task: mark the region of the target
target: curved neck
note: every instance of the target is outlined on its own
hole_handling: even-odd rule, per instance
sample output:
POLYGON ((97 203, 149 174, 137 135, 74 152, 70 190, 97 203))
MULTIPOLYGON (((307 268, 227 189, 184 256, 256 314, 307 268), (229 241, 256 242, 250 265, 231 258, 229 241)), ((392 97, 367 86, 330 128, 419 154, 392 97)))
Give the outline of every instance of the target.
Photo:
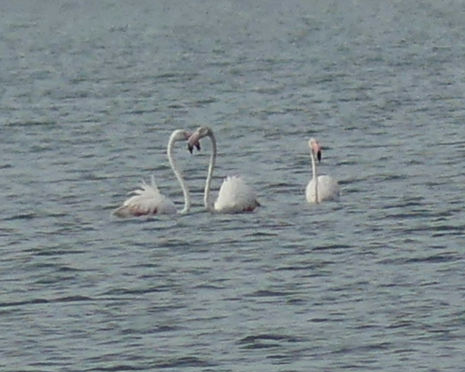
POLYGON ((208 135, 211 141, 212 145, 212 150, 208 171, 204 192, 204 205, 207 210, 210 211, 214 210, 213 204, 211 203, 210 199, 210 195, 211 183, 216 160, 217 152, 216 140, 214 135, 215 134, 211 133, 208 135))
POLYGON ((310 150, 311 159, 312 163, 312 170, 314 183, 314 187, 315 203, 317 203, 319 202, 318 193, 318 178, 317 171, 316 162, 314 154, 312 150, 310 150))
POLYGON ((174 144, 177 140, 171 137, 167 149, 167 154, 170 165, 182 189, 184 198, 184 207, 180 213, 186 213, 190 210, 191 204, 189 190, 184 180, 180 170, 177 165, 173 157, 174 144))

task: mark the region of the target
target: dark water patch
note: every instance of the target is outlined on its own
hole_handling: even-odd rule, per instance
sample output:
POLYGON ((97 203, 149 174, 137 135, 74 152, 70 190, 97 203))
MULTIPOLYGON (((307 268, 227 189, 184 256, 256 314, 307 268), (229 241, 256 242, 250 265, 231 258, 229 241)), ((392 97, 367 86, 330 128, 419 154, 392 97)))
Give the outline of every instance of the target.
POLYGON ((117 288, 104 292, 99 295, 103 296, 116 296, 137 295, 141 295, 153 293, 164 292, 172 290, 172 286, 168 285, 161 285, 156 287, 142 288, 133 289, 123 288, 117 288))
POLYGON ((427 210, 417 210, 415 211, 411 210, 413 211, 408 211, 401 213, 393 213, 384 215, 383 218, 390 219, 399 220, 399 223, 401 220, 410 219, 416 219, 420 217, 427 217, 431 215, 431 211, 427 210))
POLYGON ((274 269, 277 271, 296 271, 313 272, 316 270, 326 266, 332 263, 313 263, 311 264, 296 264, 283 266, 279 266, 274 269))
POLYGON ((29 212, 21 213, 20 214, 4 218, 5 221, 24 220, 29 220, 34 218, 37 217, 37 213, 32 211, 29 212))
POLYGON ((283 292, 268 290, 258 290, 254 292, 249 294, 246 294, 245 297, 281 297, 286 296, 290 294, 292 294, 292 292, 283 292))
POLYGON ((67 303, 68 302, 93 302, 97 300, 93 298, 85 296, 77 295, 73 295, 75 296, 70 296, 57 298, 49 302, 52 302, 59 303, 63 302, 67 303))
POLYGON ((393 345, 389 342, 379 342, 381 343, 376 343, 372 344, 356 346, 345 346, 340 348, 333 351, 332 354, 347 354, 372 352, 376 352, 390 350, 392 346, 393 345))
POLYGON ((417 322, 413 320, 408 320, 402 319, 400 320, 396 320, 385 327, 388 329, 411 329, 415 327, 417 322))
POLYGON ((441 224, 441 225, 431 227, 431 231, 433 231, 433 237, 443 236, 448 235, 460 235, 460 236, 464 235, 465 231, 465 225, 458 226, 454 225, 450 225, 446 224, 446 225, 441 224))
POLYGON ((309 319, 310 322, 319 323, 325 323, 329 321, 332 321, 330 320, 332 319, 324 317, 326 318, 313 318, 309 319))
POLYGON ((188 108, 187 107, 184 103, 171 103, 167 105, 168 108, 176 110, 183 110, 183 111, 187 112, 188 108))
POLYGON ((8 127, 45 127, 45 128, 49 127, 53 127, 57 125, 57 121, 50 121, 46 120, 42 121, 41 120, 33 121, 35 120, 31 120, 27 121, 7 121, 3 124, 8 127))
POLYGON ((57 283, 64 284, 70 282, 71 282, 76 279, 74 276, 68 276, 52 274, 48 274, 47 276, 39 279, 33 283, 38 285, 45 286, 51 286, 59 284, 57 283))
POLYGON ((430 236, 438 237, 449 236, 447 235, 453 236, 457 235, 458 236, 464 236, 464 231, 462 226, 443 225, 437 226, 431 226, 431 224, 425 224, 425 225, 409 228, 404 228, 403 231, 405 234, 418 233, 427 233, 431 234, 430 236))
POLYGON ((160 368, 197 368, 204 367, 202 368, 218 366, 217 364, 198 357, 190 356, 181 357, 158 362, 153 367, 160 368))
POLYGON ((354 247, 350 245, 338 244, 330 244, 328 245, 323 245, 315 247, 312 248, 312 251, 328 251, 326 250, 336 251, 333 253, 343 253, 339 251, 343 251, 349 249, 354 248, 354 247))
POLYGON ((61 218, 68 217, 70 213, 58 211, 53 211, 41 210, 36 212, 37 213, 37 217, 48 218, 61 218))
POLYGON ((280 347, 290 343, 298 343, 306 341, 301 337, 285 335, 273 334, 259 334, 255 335, 247 336, 237 341, 237 344, 241 346, 241 348, 246 349, 263 349, 280 347))
POLYGON ((206 98, 198 100, 193 101, 190 105, 190 106, 195 107, 201 107, 209 105, 213 103, 217 102, 217 99, 210 97, 211 98, 206 98))
POLYGON ((143 334, 165 333, 171 332, 178 331, 183 328, 176 325, 161 325, 151 328, 149 328, 139 331, 143 334))
POLYGON ((305 298, 290 298, 287 295, 285 303, 294 306, 307 306, 308 302, 308 298, 304 297, 305 298))
MULTIPOLYGON (((146 371, 146 369, 151 367, 144 364, 137 365, 135 365, 133 361, 132 363, 123 364, 121 363, 117 363, 114 365, 106 367, 107 366, 100 366, 96 368, 85 369, 85 371, 106 371, 110 372, 129 371, 146 371)), ((99 364, 102 364, 99 359, 95 361, 99 364)))
POLYGON ((457 261, 463 259, 455 254, 436 254, 438 255, 433 255, 421 257, 417 257, 406 259, 404 262, 408 264, 413 263, 419 264, 417 263, 439 263, 452 262, 457 261))
MULTIPOLYGON (((274 233, 269 231, 263 230, 259 230, 261 231, 255 231, 252 233, 248 234, 244 234, 244 237, 259 238, 261 237, 266 238, 273 238, 279 235, 279 233, 274 233)), ((264 240, 257 239, 253 239, 259 241, 257 240, 264 241, 269 239, 262 239, 264 240)), ((282 228, 286 225, 281 225, 278 227, 282 228)))
POLYGON ((176 72, 168 72, 155 75, 153 77, 154 82, 158 83, 165 82, 178 82, 176 81, 187 82, 193 80, 198 77, 199 77, 199 73, 190 72, 178 71, 176 72))
MULTIPOLYGON (((266 355, 266 358, 272 361, 273 365, 286 365, 291 364, 302 358, 303 355, 298 355, 303 353, 301 353, 292 351, 288 354, 290 355, 284 354, 278 354, 266 355)), ((285 369, 282 371, 291 372, 291 370, 290 370, 285 369)))
MULTIPOLYGON (((433 255, 429 255, 420 257, 411 257, 407 256, 383 259, 378 261, 379 264, 386 265, 401 265, 408 264, 435 263, 439 263, 452 262, 461 260, 461 257, 457 255, 454 251, 450 253, 442 253, 433 255)), ((438 249, 442 249, 445 247, 438 247, 438 249)), ((399 284, 391 284, 395 286, 399 284)))
POLYGON ((159 111, 157 108, 154 108, 150 109, 136 109, 121 113, 124 115, 138 115, 153 114, 158 112, 159 111))
POLYGON ((225 288, 225 286, 221 286, 210 284, 209 284, 203 283, 205 284, 200 284, 195 286, 194 289, 198 289, 215 290, 224 290, 225 288))
MULTIPOLYGON (((447 252, 443 253, 436 254, 428 255, 420 257, 414 257, 406 256, 402 257, 390 258, 383 259, 378 262, 381 264, 392 264, 397 265, 417 263, 444 263, 449 262, 460 261, 461 259, 460 255, 457 254, 457 252, 447 252)), ((437 249, 442 250, 445 248, 442 246, 438 246, 437 249)))
POLYGON ((69 296, 67 297, 63 297, 52 299, 38 298, 29 300, 10 302, 6 302, 0 303, 0 308, 9 307, 17 307, 33 305, 37 305, 53 303, 58 303, 81 302, 93 302, 97 300, 91 297, 83 296, 69 296))
MULTIPOLYGON (((35 256, 42 257, 56 256, 71 255, 76 255, 85 254, 86 252, 85 250, 67 249, 62 247, 61 249, 57 249, 49 247, 42 248, 35 248, 28 251, 35 254, 35 256)), ((39 264, 34 264, 36 268, 53 267, 59 269, 55 264, 41 264, 37 263, 39 264)), ((75 269, 73 270, 80 271, 75 269)))
POLYGON ((408 175, 394 174, 387 174, 385 175, 374 175, 371 177, 370 177, 372 182, 376 183, 380 183, 394 181, 400 181, 408 179, 409 177, 408 175))
POLYGON ((33 299, 25 301, 7 302, 0 303, 0 308, 7 307, 13 307, 27 305, 32 305, 49 303, 50 301, 46 299, 38 298, 40 299, 33 299))

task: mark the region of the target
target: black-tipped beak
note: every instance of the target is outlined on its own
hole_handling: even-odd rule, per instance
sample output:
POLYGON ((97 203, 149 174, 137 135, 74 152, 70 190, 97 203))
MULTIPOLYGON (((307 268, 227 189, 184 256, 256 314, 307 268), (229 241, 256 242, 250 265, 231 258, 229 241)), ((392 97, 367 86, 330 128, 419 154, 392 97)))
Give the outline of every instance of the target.
POLYGON ((321 160, 321 151, 318 151, 317 154, 317 158, 320 163, 321 160))
POLYGON ((200 151, 200 143, 199 141, 200 137, 198 132, 196 132, 190 136, 187 142, 188 146, 188 149, 192 154, 194 146, 198 150, 200 151))
POLYGON ((199 152, 201 149, 200 144, 201 143, 197 142, 193 145, 189 143, 187 145, 188 149, 191 154, 193 153, 193 148, 195 147, 199 152))

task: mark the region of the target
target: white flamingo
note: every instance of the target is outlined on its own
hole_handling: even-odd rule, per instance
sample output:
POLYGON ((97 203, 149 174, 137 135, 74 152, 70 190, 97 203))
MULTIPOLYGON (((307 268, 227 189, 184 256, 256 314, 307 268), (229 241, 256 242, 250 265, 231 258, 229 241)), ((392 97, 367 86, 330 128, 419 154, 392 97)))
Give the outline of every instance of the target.
MULTIPOLYGON (((141 183, 139 188, 131 192, 132 196, 125 201, 120 207, 113 211, 114 216, 124 217, 166 214, 176 214, 177 210, 173 202, 161 193, 158 188, 152 174, 151 184, 141 183)), ((185 183, 180 170, 177 166, 174 160, 173 155, 174 144, 179 141, 187 140, 190 136, 190 132, 178 129, 172 132, 167 147, 167 154, 170 165, 182 189, 184 197, 184 208, 179 212, 183 214, 190 210, 191 203, 189 189, 185 183)), ((193 145, 199 148, 199 144, 194 142, 193 145)))
POLYGON ((325 175, 317 176, 316 158, 321 161, 321 147, 317 140, 312 137, 308 142, 312 164, 313 178, 309 182, 306 188, 306 198, 309 203, 320 203, 326 200, 338 200, 340 192, 338 182, 332 177, 325 175))
POLYGON ((246 184, 242 178, 238 176, 230 176, 225 179, 221 185, 217 199, 214 203, 211 202, 210 195, 211 182, 217 154, 217 147, 215 137, 211 128, 207 127, 199 127, 191 136, 188 141, 188 147, 191 153, 194 145, 199 146, 199 141, 204 137, 209 137, 212 144, 212 149, 204 193, 204 205, 207 210, 213 212, 227 213, 250 212, 260 205, 256 198, 256 194, 252 187, 246 184))

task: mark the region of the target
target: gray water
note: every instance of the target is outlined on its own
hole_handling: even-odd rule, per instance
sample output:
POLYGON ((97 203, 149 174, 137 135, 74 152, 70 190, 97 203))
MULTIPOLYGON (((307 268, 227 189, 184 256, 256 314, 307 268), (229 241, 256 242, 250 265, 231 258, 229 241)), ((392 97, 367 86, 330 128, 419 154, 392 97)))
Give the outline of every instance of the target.
POLYGON ((460 1, 211 1, 166 1, 151 2, 74 1, 0 2, 0 183, 2 208, 0 230, 0 370, 12 371, 462 371, 465 340, 464 200, 465 178, 465 5, 460 1), (219 153, 214 189, 227 174, 241 174, 257 191, 262 207, 251 214, 215 215, 203 211, 202 194, 210 147, 207 141, 199 154, 190 155, 181 143, 175 154, 191 188, 193 203, 191 214, 183 216, 119 220, 109 214, 141 180, 154 174, 161 190, 181 206, 182 194, 168 166, 165 149, 171 130, 209 124, 218 138, 219 153), (340 202, 309 206, 303 192, 311 176, 307 139, 316 136, 324 148, 320 171, 338 179, 342 192, 340 202))

